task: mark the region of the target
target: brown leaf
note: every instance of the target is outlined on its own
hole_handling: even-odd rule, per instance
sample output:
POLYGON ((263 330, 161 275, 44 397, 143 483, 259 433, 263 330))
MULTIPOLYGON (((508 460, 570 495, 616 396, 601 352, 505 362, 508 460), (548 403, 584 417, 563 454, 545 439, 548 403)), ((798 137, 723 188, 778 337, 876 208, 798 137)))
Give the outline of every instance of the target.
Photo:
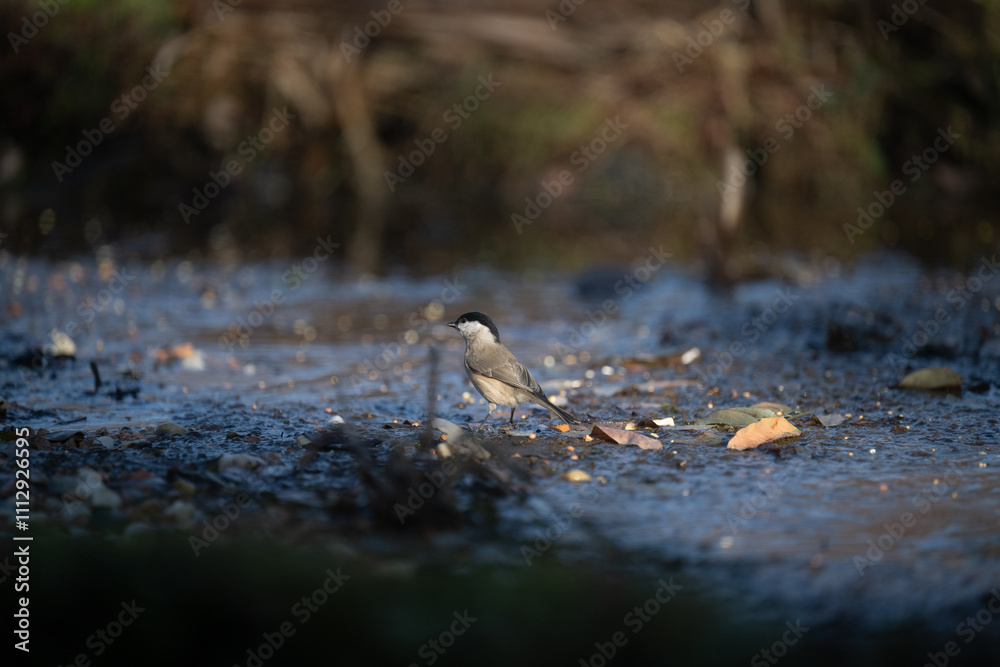
POLYGON ((644 449, 658 450, 663 447, 662 443, 658 440, 641 434, 639 432, 613 428, 604 426, 594 425, 591 436, 596 439, 617 444, 626 445, 634 445, 644 449))
POLYGON ((800 431, 782 416, 763 419, 739 430, 728 443, 727 449, 744 450, 754 448, 764 443, 783 438, 799 435, 800 431))

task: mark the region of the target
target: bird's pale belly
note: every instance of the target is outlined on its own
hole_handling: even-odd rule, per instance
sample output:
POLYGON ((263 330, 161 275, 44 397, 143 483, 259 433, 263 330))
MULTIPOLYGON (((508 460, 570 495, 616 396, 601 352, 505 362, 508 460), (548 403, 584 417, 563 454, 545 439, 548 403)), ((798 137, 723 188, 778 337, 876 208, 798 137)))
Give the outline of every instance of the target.
POLYGON ((469 372, 470 378, 476 388, 489 403, 513 408, 520 404, 531 400, 525 392, 514 388, 498 380, 479 376, 474 376, 469 372))

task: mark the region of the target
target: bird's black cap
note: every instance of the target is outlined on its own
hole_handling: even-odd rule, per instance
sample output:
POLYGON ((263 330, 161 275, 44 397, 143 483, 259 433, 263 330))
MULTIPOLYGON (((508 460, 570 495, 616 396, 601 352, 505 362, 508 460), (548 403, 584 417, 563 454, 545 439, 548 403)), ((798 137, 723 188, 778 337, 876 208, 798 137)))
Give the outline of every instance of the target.
POLYGON ((488 328, 493 334, 497 342, 500 342, 499 332, 496 326, 490 317, 481 312, 473 311, 461 315, 456 321, 448 323, 448 326, 457 328, 458 325, 467 322, 478 322, 488 328))

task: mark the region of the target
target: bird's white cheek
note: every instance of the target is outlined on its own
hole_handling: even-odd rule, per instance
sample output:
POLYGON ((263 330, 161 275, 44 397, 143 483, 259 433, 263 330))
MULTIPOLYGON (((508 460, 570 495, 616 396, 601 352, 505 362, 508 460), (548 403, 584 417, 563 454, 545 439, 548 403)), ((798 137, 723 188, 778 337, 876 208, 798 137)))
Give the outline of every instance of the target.
POLYGON ((462 324, 458 325, 458 329, 466 336, 474 336, 485 329, 487 328, 478 322, 467 322, 462 324))

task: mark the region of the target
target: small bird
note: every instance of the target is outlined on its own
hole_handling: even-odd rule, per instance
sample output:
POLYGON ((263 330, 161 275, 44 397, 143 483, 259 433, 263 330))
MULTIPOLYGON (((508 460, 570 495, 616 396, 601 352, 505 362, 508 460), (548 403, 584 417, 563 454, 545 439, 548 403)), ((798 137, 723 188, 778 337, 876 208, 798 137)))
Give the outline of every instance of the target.
POLYGON ((458 330, 466 340, 465 368, 474 386, 488 402, 489 412, 478 428, 482 428, 500 404, 511 408, 510 423, 513 423, 515 409, 520 403, 534 402, 549 410, 568 424, 580 424, 581 420, 550 402, 531 373, 500 341, 498 329, 489 316, 479 312, 470 312, 447 324, 458 330))

